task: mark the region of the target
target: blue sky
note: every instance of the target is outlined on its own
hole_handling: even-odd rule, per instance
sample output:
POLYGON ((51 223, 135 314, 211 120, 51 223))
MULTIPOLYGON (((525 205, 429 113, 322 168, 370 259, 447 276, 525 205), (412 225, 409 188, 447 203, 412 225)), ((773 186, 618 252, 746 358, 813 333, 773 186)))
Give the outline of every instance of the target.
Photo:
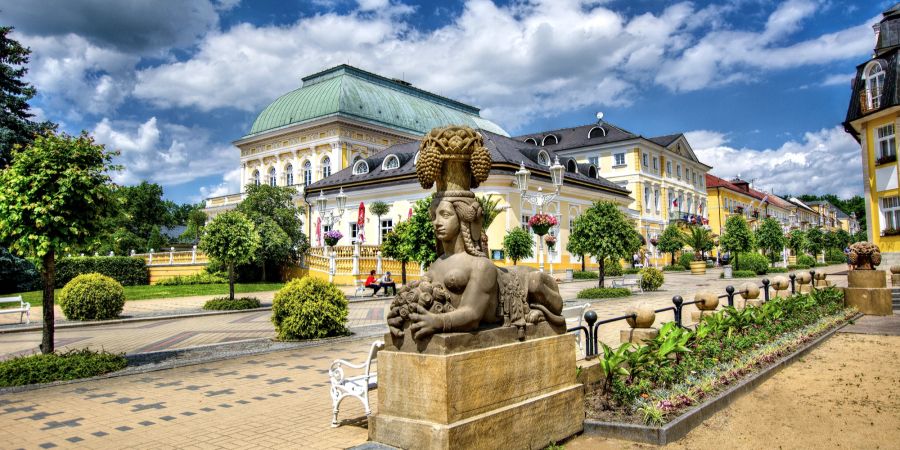
POLYGON ((115 178, 126 185, 146 180, 163 184, 167 199, 192 203, 208 196, 237 192, 238 151, 230 143, 248 131, 257 113, 278 96, 299 87, 301 77, 340 63, 352 64, 481 107, 483 113, 514 135, 590 123, 599 110, 608 122, 645 136, 683 132, 716 176, 754 178, 757 187, 779 193, 834 193, 843 196, 863 193, 859 149, 841 129, 856 65, 868 60, 875 40, 871 26, 893 2, 832 0, 669 2, 653 0, 586 1, 570 0, 498 2, 475 0, 452 2, 419 2, 392 0, 320 0, 304 1, 168 0, 133 2, 38 0, 0 0, 1 22, 17 27, 14 36, 33 50, 28 78, 40 92, 32 104, 37 118, 57 121, 66 132, 91 131, 100 142, 123 152, 118 161, 127 168, 115 178))

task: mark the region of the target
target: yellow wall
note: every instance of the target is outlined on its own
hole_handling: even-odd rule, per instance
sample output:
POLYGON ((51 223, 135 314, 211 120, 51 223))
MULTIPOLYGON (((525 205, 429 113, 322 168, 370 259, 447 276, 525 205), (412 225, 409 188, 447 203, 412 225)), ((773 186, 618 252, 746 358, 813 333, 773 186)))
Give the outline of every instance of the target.
MULTIPOLYGON (((897 164, 897 162, 876 166, 876 142, 875 129, 891 123, 896 123, 897 114, 890 114, 863 122, 867 156, 866 160, 868 176, 864 181, 867 185, 866 198, 871 216, 867 222, 869 239, 884 252, 900 252, 900 236, 881 236, 882 226, 882 220, 879 213, 880 209, 880 198, 887 196, 900 196, 900 189, 893 189, 882 191, 877 191, 876 176, 876 167, 882 167, 891 164, 897 164)), ((895 125, 895 137, 899 131, 895 125)))
POLYGON ((181 276, 192 275, 200 273, 205 269, 206 263, 203 264, 162 266, 149 266, 150 284, 155 284, 160 280, 177 276, 181 276))

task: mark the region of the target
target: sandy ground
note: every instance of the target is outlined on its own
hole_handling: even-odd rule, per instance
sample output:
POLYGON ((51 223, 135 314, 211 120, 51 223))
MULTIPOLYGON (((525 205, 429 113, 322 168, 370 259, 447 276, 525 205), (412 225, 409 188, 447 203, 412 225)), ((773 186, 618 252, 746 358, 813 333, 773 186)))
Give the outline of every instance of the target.
MULTIPOLYGON (((852 334, 837 334, 805 357, 778 373, 749 394, 742 397, 706 421, 680 440, 665 447, 675 449, 828 449, 839 448, 862 449, 900 449, 900 337, 852 334)), ((581 436, 564 443, 566 450, 636 448, 656 447, 623 441, 581 436)))

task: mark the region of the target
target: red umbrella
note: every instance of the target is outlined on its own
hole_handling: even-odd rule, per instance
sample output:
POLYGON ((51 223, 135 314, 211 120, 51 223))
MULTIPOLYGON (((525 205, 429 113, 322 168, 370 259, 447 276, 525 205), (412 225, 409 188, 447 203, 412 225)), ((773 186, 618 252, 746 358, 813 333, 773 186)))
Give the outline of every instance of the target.
POLYGON ((361 244, 365 242, 364 228, 365 220, 365 207, 363 203, 364 202, 360 202, 358 214, 357 227, 357 241, 361 244))

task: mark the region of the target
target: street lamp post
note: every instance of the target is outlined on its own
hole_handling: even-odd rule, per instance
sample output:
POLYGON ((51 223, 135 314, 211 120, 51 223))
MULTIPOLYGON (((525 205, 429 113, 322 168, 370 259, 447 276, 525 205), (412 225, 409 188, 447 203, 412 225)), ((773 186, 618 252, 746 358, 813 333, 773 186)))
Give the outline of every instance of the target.
MULTIPOLYGON (((336 197, 336 208, 329 210, 327 204, 327 200, 322 190, 316 201, 317 210, 321 219, 323 224, 331 230, 340 223, 345 210, 347 197, 343 192, 342 186, 336 197)), ((336 270, 335 251, 333 246, 329 246, 331 251, 328 253, 329 261, 329 282, 333 282, 336 270)))
MULTIPOLYGON (((527 192, 528 186, 528 182, 531 172, 524 165, 524 161, 521 163, 520 168, 515 174, 517 184, 521 194, 520 212, 523 208, 525 202, 537 207, 539 212, 543 215, 543 207, 558 198, 564 177, 564 167, 559 163, 558 156, 555 156, 554 162, 549 169, 552 183, 555 189, 553 193, 545 194, 542 191, 542 187, 538 187, 538 191, 534 193, 527 192)), ((543 236, 538 236, 539 246, 538 258, 540 271, 544 272, 543 236)))

